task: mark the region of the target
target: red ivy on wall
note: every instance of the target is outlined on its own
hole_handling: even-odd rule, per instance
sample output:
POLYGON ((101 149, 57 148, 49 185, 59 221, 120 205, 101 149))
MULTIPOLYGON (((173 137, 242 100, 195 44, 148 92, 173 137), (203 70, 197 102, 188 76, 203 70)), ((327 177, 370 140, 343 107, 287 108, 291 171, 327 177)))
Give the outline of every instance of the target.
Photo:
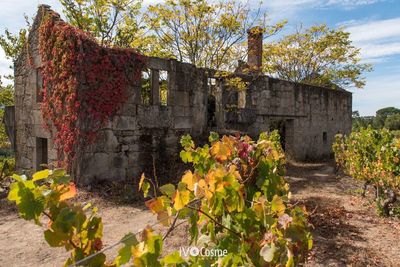
POLYGON ((129 88, 140 79, 141 70, 144 64, 140 55, 129 49, 107 48, 99 46, 94 38, 82 31, 70 25, 51 16, 46 16, 39 29, 39 51, 42 63, 41 70, 43 81, 43 101, 41 107, 41 112, 47 128, 54 134, 53 138, 58 151, 59 157, 68 169, 80 150, 95 140, 97 131, 102 128, 112 115, 121 108, 128 98, 129 94, 129 88))

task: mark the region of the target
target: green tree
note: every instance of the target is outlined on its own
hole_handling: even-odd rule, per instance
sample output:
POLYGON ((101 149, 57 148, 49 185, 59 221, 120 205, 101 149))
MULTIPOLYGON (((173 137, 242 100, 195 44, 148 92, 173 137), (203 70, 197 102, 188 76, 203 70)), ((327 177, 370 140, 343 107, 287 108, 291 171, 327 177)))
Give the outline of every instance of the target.
POLYGON ((3 86, 0 79, 0 154, 5 154, 4 149, 8 150, 10 147, 10 143, 8 137, 6 133, 5 127, 3 123, 4 111, 4 107, 6 106, 13 105, 14 103, 14 93, 13 86, 11 85, 3 86))
POLYGON ((295 82, 302 82, 316 85, 327 86, 335 88, 339 86, 343 88, 352 87, 362 88, 365 84, 365 80, 362 76, 363 72, 367 71, 371 71, 371 65, 360 63, 360 49, 353 46, 350 38, 350 34, 342 29, 330 29, 325 25, 317 25, 304 30, 300 29, 295 33, 284 37, 278 41, 269 43, 264 46, 264 70, 267 74, 295 82))
POLYGON ((393 115, 400 114, 400 109, 393 107, 385 107, 387 108, 383 108, 377 111, 376 114, 373 125, 376 129, 380 129, 384 127, 385 127, 385 122, 388 117, 393 115))
POLYGON ((274 25, 267 25, 266 14, 259 11, 253 12, 248 4, 235 0, 213 2, 205 0, 167 0, 165 2, 149 6, 144 16, 144 18, 150 30, 154 32, 163 51, 170 54, 181 61, 188 62, 200 67, 205 67, 217 69, 232 69, 232 63, 236 64, 236 60, 243 55, 242 45, 246 38, 248 29, 255 25, 261 26, 265 32, 265 36, 269 36, 276 33, 283 27, 286 22, 280 22, 274 25))
MULTIPOLYGON (((30 27, 30 23, 28 18, 26 15, 24 16, 27 26, 27 27, 23 29, 20 29, 18 33, 16 34, 11 33, 8 29, 5 29, 5 30, 4 34, 0 35, 0 46, 3 50, 5 54, 6 59, 8 60, 15 61, 19 55, 23 50, 25 47, 27 36, 30 27)), ((3 76, 7 79, 12 80, 13 79, 13 75, 6 75, 8 76, 3 76)), ((13 69, 13 65, 10 65, 10 68, 13 69)), ((0 81, 0 87, 1 85, 1 79, 0 81)))
POLYGON ((149 33, 148 26, 143 22, 142 4, 142 0, 60 0, 63 7, 63 12, 67 19, 67 22, 74 26, 92 34, 97 39, 101 45, 110 46, 116 46, 124 48, 133 48, 143 54, 147 55, 165 57, 172 56, 163 52, 159 43, 158 43, 155 35, 149 33))
POLYGON ((390 130, 400 130, 400 113, 396 114, 394 114, 387 117, 385 121, 384 127, 390 130))
POLYGON ((359 130, 359 129, 368 127, 368 126, 373 124, 374 117, 372 116, 360 116, 359 112, 357 111, 353 111, 352 116, 352 126, 353 130, 359 130))
POLYGON ((90 33, 99 40, 99 44, 108 46, 113 45, 118 45, 122 47, 130 47, 132 42, 142 33, 143 26, 141 24, 139 18, 142 0, 60 0, 63 7, 63 12, 70 24, 90 33))

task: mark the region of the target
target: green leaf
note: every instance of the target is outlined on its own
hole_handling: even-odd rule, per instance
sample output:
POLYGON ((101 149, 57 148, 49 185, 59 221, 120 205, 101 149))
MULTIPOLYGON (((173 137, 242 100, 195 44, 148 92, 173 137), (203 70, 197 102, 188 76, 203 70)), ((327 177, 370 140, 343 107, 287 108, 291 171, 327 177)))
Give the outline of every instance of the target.
POLYGON ((163 258, 161 262, 163 264, 168 265, 172 264, 173 265, 177 264, 181 264, 185 262, 183 258, 180 255, 178 251, 174 251, 163 258))
POLYGON ((294 267, 295 266, 294 262, 294 258, 292 255, 288 260, 285 266, 286 267, 294 267))
POLYGON ((144 197, 147 197, 149 192, 149 190, 151 186, 149 182, 145 181, 144 181, 142 185, 141 189, 143 192, 144 197))
POLYGON ((40 191, 36 190, 35 191, 35 187, 31 181, 24 182, 16 182, 11 184, 9 193, 8 198, 10 201, 14 201, 17 205, 20 215, 25 219, 29 220, 34 219, 38 223, 39 223, 38 219, 44 209, 45 200, 43 196, 40 191))
POLYGON ((193 160, 192 153, 189 151, 182 150, 180 153, 180 156, 183 162, 185 163, 192 162, 193 160))
POLYGON ((50 230, 46 230, 44 233, 45 239, 50 246, 53 247, 60 247, 64 246, 65 242, 69 240, 69 236, 68 234, 57 231, 58 232, 54 232, 50 230))
POLYGON ((180 142, 183 148, 185 148, 185 150, 192 148, 194 148, 194 143, 190 135, 188 133, 187 135, 183 135, 181 138, 180 142))
POLYGON ((173 197, 172 196, 175 192, 175 186, 172 184, 166 184, 162 186, 159 189, 161 192, 169 197, 173 197))
POLYGON ((53 223, 52 222, 51 228, 55 231, 60 231, 64 233, 69 233, 74 229, 72 229, 75 224, 77 217, 77 213, 69 207, 64 207, 60 212, 53 223))
POLYGON ((215 142, 219 140, 219 134, 216 132, 210 132, 209 138, 208 138, 210 143, 211 143, 215 142))
POLYGON ((118 266, 124 265, 124 264, 128 263, 132 256, 132 246, 134 246, 138 244, 138 241, 135 235, 131 233, 127 233, 121 240, 124 245, 118 252, 118 255, 115 261, 115 264, 118 266))
POLYGON ((260 251, 260 257, 261 255, 266 262, 271 262, 273 260, 276 249, 275 244, 273 243, 269 244, 267 244, 262 247, 260 251))

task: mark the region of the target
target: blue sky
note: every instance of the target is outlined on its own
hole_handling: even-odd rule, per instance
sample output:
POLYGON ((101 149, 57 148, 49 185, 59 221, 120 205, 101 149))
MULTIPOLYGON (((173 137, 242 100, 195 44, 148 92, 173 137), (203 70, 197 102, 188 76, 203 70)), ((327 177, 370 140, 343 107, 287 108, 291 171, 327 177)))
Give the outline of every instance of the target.
MULTIPOLYGON (((288 18, 288 24, 283 33, 291 33, 301 23, 306 27, 315 24, 325 23, 332 27, 344 26, 351 34, 351 38, 356 46, 360 47, 363 61, 373 64, 374 71, 366 74, 367 84, 364 89, 350 89, 353 93, 353 110, 358 110, 363 115, 373 115, 377 109, 389 106, 395 106, 400 108, 400 0, 266 0, 263 6, 269 14, 272 22, 288 18)), ((61 7, 57 0, 0 0, 0 32, 7 28, 14 32, 25 25, 23 14, 33 16, 39 3, 44 3, 51 5, 55 11, 61 12, 61 7)), ((3 51, 0 51, 0 74, 6 74, 12 71, 8 68, 10 62, 5 59, 3 51)), ((160 2, 160 0, 155 1, 145 0, 145 4, 160 2)), ((257 1, 250 0, 254 5, 257 1)))

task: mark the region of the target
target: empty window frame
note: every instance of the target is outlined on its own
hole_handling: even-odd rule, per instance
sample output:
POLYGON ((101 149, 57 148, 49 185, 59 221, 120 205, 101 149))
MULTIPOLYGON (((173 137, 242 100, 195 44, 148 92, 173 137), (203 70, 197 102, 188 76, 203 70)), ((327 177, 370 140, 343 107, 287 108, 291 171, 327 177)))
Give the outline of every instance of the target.
POLYGON ((323 132, 323 143, 326 144, 327 144, 327 132, 323 132))
POLYGON ((150 105, 152 101, 152 93, 151 88, 152 90, 151 83, 151 71, 150 69, 146 69, 142 71, 141 80, 141 103, 145 105, 150 105))
POLYGON ((159 94, 160 104, 163 106, 167 106, 168 104, 168 72, 164 70, 159 70, 159 94))
POLYGON ((36 170, 42 170, 47 168, 48 162, 48 139, 46 138, 36 138, 36 170))
POLYGON ((142 70, 141 103, 145 105, 161 105, 166 106, 168 103, 168 71, 162 70, 152 69, 148 69, 143 71, 142 70))
POLYGON ((36 79, 35 83, 36 95, 36 102, 39 103, 43 102, 43 81, 41 73, 39 68, 36 68, 35 70, 36 74, 35 72, 36 79))
POLYGON ((246 107, 246 92, 245 90, 241 90, 239 91, 238 92, 238 108, 243 109, 246 107))

